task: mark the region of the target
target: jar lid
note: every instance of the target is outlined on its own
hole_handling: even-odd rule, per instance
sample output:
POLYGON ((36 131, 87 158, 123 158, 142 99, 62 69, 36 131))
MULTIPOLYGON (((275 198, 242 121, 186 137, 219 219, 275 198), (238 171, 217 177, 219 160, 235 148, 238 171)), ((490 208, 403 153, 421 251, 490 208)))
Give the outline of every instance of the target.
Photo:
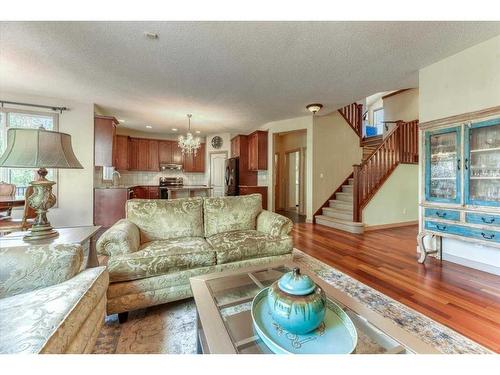
POLYGON ((278 284, 279 288, 284 292, 293 295, 306 295, 311 293, 316 289, 316 285, 310 277, 306 275, 302 275, 299 268, 292 268, 292 271, 285 274, 279 279, 278 284))

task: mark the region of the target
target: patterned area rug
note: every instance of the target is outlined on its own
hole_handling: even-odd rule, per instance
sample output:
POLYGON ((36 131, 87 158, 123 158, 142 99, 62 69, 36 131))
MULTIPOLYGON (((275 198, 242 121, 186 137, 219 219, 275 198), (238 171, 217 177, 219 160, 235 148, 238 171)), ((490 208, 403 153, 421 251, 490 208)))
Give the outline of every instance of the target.
MULTIPOLYGON (((182 301, 176 302, 136 311, 129 314, 129 320, 123 324, 119 325, 117 315, 108 316, 97 340, 94 353, 106 354, 119 353, 151 353, 192 354, 196 353, 196 308, 193 298, 182 301)), ((295 249, 294 254, 294 261, 305 265, 311 269, 321 278, 336 288, 341 290, 383 316, 389 318, 398 326, 444 353, 490 353, 490 351, 471 340, 379 292, 335 269, 295 249)))

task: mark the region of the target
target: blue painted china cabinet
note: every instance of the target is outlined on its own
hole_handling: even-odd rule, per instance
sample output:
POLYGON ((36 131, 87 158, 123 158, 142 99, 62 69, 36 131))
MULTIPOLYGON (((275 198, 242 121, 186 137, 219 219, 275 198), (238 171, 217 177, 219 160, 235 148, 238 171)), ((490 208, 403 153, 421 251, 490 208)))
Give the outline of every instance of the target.
POLYGON ((420 124, 421 133, 422 177, 420 207, 420 230, 417 238, 420 250, 420 263, 424 262, 428 254, 435 254, 441 259, 441 242, 443 237, 447 237, 479 243, 494 247, 500 247, 500 107, 495 107, 487 110, 452 117, 420 124), (424 240, 426 236, 435 237, 432 248, 427 248, 424 240))

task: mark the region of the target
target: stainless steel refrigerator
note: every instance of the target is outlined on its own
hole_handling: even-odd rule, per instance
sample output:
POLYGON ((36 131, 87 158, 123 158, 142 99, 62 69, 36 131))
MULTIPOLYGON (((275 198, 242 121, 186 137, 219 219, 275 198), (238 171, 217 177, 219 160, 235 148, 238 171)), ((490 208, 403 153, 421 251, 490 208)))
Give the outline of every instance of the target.
POLYGON ((230 196, 235 196, 239 195, 239 158, 230 158, 226 160, 225 181, 225 195, 230 196))

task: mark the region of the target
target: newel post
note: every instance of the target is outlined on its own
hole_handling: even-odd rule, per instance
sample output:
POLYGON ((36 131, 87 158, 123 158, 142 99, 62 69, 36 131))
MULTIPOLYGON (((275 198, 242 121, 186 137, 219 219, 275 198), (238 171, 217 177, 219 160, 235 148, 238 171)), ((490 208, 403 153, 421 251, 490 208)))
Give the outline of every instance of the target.
POLYGON ((363 105, 361 104, 356 104, 357 116, 357 130, 359 138, 362 139, 363 137, 363 105))
POLYGON ((363 182, 361 176, 361 164, 354 164, 353 167, 353 177, 354 181, 353 186, 353 222, 360 222, 361 217, 360 208, 360 203, 361 205, 360 198, 363 187, 362 186, 363 182))

